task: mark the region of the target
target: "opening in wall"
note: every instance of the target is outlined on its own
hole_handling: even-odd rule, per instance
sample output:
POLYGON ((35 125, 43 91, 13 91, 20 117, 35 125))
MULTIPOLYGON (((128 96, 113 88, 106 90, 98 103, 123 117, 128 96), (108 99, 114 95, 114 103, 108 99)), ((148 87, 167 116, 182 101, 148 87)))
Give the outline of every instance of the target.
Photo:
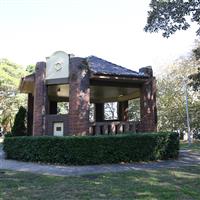
POLYGON ((57 105, 57 114, 68 114, 69 112, 69 102, 58 102, 57 105))
POLYGON ((95 120, 95 107, 94 103, 90 103, 89 111, 90 109, 89 116, 89 120, 90 122, 94 122, 95 120))
POLYGON ((118 102, 107 102, 109 103, 104 103, 104 120, 117 120, 118 118, 118 102))
POLYGON ((132 121, 139 121, 140 119, 140 98, 136 98, 138 99, 133 99, 128 101, 128 105, 129 103, 128 108, 129 108, 128 112, 129 120, 132 121))

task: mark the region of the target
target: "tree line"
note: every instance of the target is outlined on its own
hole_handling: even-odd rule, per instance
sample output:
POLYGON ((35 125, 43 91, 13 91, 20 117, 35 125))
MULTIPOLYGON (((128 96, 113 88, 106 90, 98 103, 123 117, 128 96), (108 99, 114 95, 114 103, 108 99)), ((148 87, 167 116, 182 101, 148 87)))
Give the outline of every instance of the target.
POLYGON ((195 59, 195 55, 192 51, 187 57, 181 58, 176 61, 171 65, 166 67, 161 77, 159 77, 157 82, 158 88, 157 98, 158 114, 158 128, 163 131, 168 130, 179 130, 182 132, 187 130, 186 117, 186 108, 185 89, 187 83, 187 87, 188 99, 190 124, 193 132, 198 132, 200 128, 199 120, 200 118, 200 101, 199 86, 196 81, 195 83, 191 77, 192 76, 198 73, 199 61, 195 59))

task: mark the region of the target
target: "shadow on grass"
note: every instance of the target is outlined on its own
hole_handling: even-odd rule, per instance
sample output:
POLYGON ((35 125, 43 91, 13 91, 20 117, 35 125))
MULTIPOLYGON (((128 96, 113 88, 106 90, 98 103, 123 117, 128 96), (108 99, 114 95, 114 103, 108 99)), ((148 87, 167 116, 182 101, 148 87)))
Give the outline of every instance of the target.
POLYGON ((180 143, 180 149, 183 150, 189 150, 193 152, 198 153, 200 154, 200 140, 196 140, 190 145, 188 145, 188 142, 182 141, 180 143))
POLYGON ((100 174, 88 175, 73 177, 60 177, 39 175, 28 173, 16 172, 4 170, 1 170, 0 177, 0 199, 7 199, 11 200, 22 199, 26 199, 30 200, 35 199, 89 199, 152 199, 200 199, 199 195, 200 187, 200 166, 188 167, 176 169, 156 170, 135 171, 120 173, 100 174))

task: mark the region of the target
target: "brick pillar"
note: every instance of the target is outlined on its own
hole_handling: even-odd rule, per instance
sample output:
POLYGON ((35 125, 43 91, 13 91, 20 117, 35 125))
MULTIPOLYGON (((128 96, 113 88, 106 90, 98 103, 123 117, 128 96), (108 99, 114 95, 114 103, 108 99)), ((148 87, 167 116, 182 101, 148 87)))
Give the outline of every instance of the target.
POLYGON ((81 58, 73 58, 73 60, 70 60, 69 69, 70 73, 69 82, 69 131, 70 135, 85 135, 89 134, 89 110, 90 98, 89 77, 89 72, 86 60, 81 58))
MULTIPOLYGON (((157 118, 156 99, 156 80, 154 76, 153 78, 153 74, 152 69, 148 68, 143 68, 142 70, 145 69, 147 73, 148 75, 149 73, 149 78, 142 86, 140 90, 141 94, 140 98, 141 116, 141 123, 139 127, 139 131, 147 131, 145 132, 156 131, 157 129, 157 118)), ((141 70, 139 71, 141 72, 141 70)))
POLYGON ((32 94, 30 93, 28 94, 28 98, 27 113, 27 135, 32 135, 33 133, 33 116, 34 98, 32 94))
POLYGON ((119 102, 118 105, 118 117, 120 121, 128 121, 128 101, 123 101, 125 102, 119 102))
POLYGON ((36 136, 40 136, 45 134, 45 116, 47 108, 47 97, 48 99, 47 92, 47 87, 45 84, 45 79, 46 63, 44 62, 38 62, 36 65, 35 75, 35 79, 34 98, 34 107, 33 126, 33 135, 36 136))
POLYGON ((57 102, 53 101, 50 101, 49 104, 49 110, 50 114, 57 114, 57 102))
POLYGON ((96 122, 100 122, 104 121, 104 103, 95 103, 95 118, 96 122))

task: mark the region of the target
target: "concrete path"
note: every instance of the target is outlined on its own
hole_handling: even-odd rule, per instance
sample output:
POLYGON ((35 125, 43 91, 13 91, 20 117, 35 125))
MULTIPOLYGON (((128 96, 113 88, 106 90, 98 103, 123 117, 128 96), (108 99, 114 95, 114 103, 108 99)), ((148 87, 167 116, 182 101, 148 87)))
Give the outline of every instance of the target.
POLYGON ((31 172, 45 175, 66 176, 76 176, 88 174, 104 173, 113 172, 121 172, 131 170, 146 170, 150 169, 171 168, 175 168, 183 166, 185 166, 200 165, 200 155, 198 154, 192 153, 188 151, 181 151, 180 154, 180 158, 177 160, 160 161, 154 162, 143 163, 123 164, 112 164, 102 165, 80 166, 67 166, 51 165, 32 163, 28 162, 24 162, 12 160, 8 160, 4 159, 4 153, 1 147, 0 148, 0 169, 6 169, 27 172, 31 172))

